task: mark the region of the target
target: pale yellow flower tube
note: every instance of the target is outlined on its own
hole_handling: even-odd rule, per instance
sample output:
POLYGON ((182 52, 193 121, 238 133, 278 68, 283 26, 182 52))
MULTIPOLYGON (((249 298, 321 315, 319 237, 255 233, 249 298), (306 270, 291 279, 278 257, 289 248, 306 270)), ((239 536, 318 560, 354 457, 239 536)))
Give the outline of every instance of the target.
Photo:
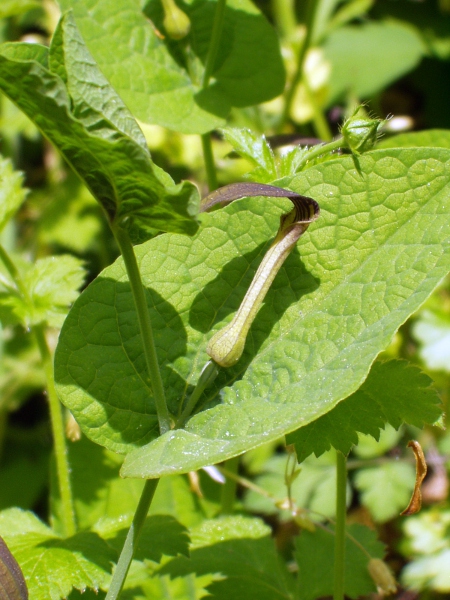
POLYGON ((300 237, 306 230, 311 222, 319 217, 319 205, 310 198, 300 196, 291 200, 295 207, 291 212, 282 216, 280 220, 280 228, 272 244, 263 259, 237 312, 232 321, 212 337, 207 347, 207 353, 216 363, 223 367, 233 366, 240 358, 243 352, 248 332, 269 288, 282 265, 300 237))

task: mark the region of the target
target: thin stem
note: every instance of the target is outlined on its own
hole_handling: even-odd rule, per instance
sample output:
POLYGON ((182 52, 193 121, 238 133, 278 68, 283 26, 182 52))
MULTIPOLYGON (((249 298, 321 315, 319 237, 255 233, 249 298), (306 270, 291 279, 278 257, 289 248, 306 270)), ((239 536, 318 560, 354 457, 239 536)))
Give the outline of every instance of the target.
POLYGON ((105 600, 116 600, 121 592, 134 554, 138 544, 149 508, 158 484, 159 479, 152 479, 146 481, 139 503, 122 550, 115 570, 113 574, 110 586, 107 594, 105 600))
POLYGON ((305 38, 301 46, 298 58, 296 71, 289 87, 287 91, 284 109, 281 121, 281 127, 283 127, 289 116, 296 89, 302 78, 306 54, 311 44, 312 37, 314 26, 315 13, 317 5, 317 0, 308 0, 305 19, 306 33, 305 38))
MULTIPOLYGON (((65 536, 70 537, 76 533, 75 515, 70 480, 70 472, 67 457, 67 449, 64 431, 64 423, 60 403, 54 385, 54 378, 53 359, 45 338, 44 326, 40 324, 32 327, 39 349, 46 381, 46 386, 50 411, 50 416, 55 452, 59 491, 61 502, 62 518, 65 536)), ((17 288, 17 292, 22 296, 25 301, 31 303, 27 289, 16 266, 4 248, 0 244, 0 257, 17 288)))
POLYGON ((205 66, 205 70, 203 76, 202 87, 205 88, 208 86, 213 70, 219 47, 224 20, 224 16, 226 4, 226 0, 218 0, 217 3, 214 17, 214 21, 205 66))
MULTIPOLYGON (((206 89, 210 81, 213 72, 214 66, 218 52, 224 21, 224 16, 226 5, 226 0, 217 0, 212 31, 202 81, 202 88, 206 89)), ((215 190, 218 186, 210 133, 206 133, 201 136, 203 153, 208 182, 209 192, 215 190)))
MULTIPOLYGON (((237 482, 234 477, 227 477, 222 489, 221 498, 221 514, 232 514, 236 496, 237 482)), ((240 457, 238 456, 230 459, 225 462, 225 470, 230 473, 235 475, 237 473, 240 457)))
POLYGON ((296 19, 294 5, 294 0, 272 0, 271 5, 272 12, 277 28, 280 32, 283 38, 289 38, 294 33, 296 26, 296 19))
POLYGON ((145 296, 145 292, 133 247, 127 232, 119 227, 114 229, 114 234, 121 252, 127 272, 136 308, 148 373, 150 380, 156 407, 161 435, 168 431, 171 425, 160 371, 158 362, 150 318, 145 296))
POLYGON ((183 427, 186 421, 190 416, 200 397, 203 392, 215 379, 219 371, 219 370, 215 362, 211 360, 206 363, 199 377, 197 384, 188 400, 184 409, 180 417, 175 426, 175 428, 179 428, 183 427))
POLYGON ((296 171, 301 171, 307 162, 317 157, 331 152, 338 149, 347 147, 345 140, 341 137, 326 144, 319 144, 306 153, 304 157, 298 164, 296 171))
POLYGON ((303 83, 310 102, 313 108, 313 124, 316 135, 320 138, 326 141, 330 141, 332 138, 332 133, 327 121, 321 108, 317 104, 316 98, 313 91, 311 89, 309 83, 305 77, 303 83))
POLYGON ((212 147, 211 136, 210 132, 202 135, 201 136, 203 153, 208 184, 209 192, 214 191, 218 186, 216 171, 212 147))
POLYGON ((75 516, 70 479, 70 474, 67 456, 67 449, 64 428, 64 422, 61 407, 54 385, 54 374, 52 357, 45 338, 44 329, 42 325, 37 325, 33 327, 33 332, 36 338, 40 353, 46 380, 46 385, 49 404, 52 430, 53 435, 60 496, 61 500, 62 517, 65 535, 69 537, 76 533, 75 516))
POLYGON ((345 556, 345 539, 346 529, 345 525, 346 517, 346 486, 347 480, 346 457, 340 452, 336 451, 337 469, 336 502, 335 550, 334 555, 334 591, 333 600, 344 600, 344 595, 345 556))

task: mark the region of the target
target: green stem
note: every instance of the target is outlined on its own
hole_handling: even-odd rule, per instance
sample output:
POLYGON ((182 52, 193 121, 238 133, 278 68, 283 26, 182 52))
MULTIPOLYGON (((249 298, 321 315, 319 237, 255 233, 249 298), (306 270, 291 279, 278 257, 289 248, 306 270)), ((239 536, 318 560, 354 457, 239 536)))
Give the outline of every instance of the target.
MULTIPOLYGON (((63 417, 59 400, 54 385, 54 377, 53 360, 45 338, 44 326, 42 324, 31 327, 37 341, 46 380, 46 386, 49 404, 52 432, 54 441, 59 491, 61 500, 63 525, 65 534, 68 538, 76 533, 75 516, 71 488, 63 417)), ((31 304, 28 292, 17 268, 4 248, 0 244, 0 257, 17 288, 18 292, 24 300, 31 304)))
POLYGON ((158 484, 159 478, 146 481, 139 503, 122 550, 115 570, 113 574, 110 586, 107 594, 105 600, 116 600, 121 592, 134 554, 138 544, 149 508, 158 484))
POLYGON ((317 0, 308 0, 305 19, 306 33, 305 38, 301 46, 298 58, 295 74, 287 91, 284 109, 281 121, 281 125, 280 130, 284 125, 289 117, 290 112, 296 89, 302 78, 306 54, 310 46, 314 29, 314 22, 317 5, 317 0))
MULTIPOLYGON (((232 514, 236 496, 237 482, 235 477, 227 477, 222 489, 221 498, 221 514, 225 515, 228 514, 232 514)), ((229 473, 235 476, 237 473, 240 457, 238 456, 230 459, 225 462, 225 470, 229 473)))
POLYGON ((332 133, 327 121, 321 108, 317 104, 317 100, 313 92, 310 87, 308 82, 305 77, 303 81, 304 86, 310 102, 313 108, 313 124, 316 135, 320 138, 326 141, 330 141, 332 138, 332 133))
POLYGON ((214 21, 205 66, 205 72, 204 70, 202 85, 203 89, 207 87, 211 78, 215 62, 218 52, 222 31, 223 30, 224 16, 226 5, 226 0, 218 0, 217 3, 214 17, 214 21))
POLYGON ((175 426, 175 428, 182 428, 189 417, 203 392, 215 379, 219 371, 215 361, 210 360, 205 365, 200 375, 196 385, 180 417, 175 426))
POLYGON ((50 410, 50 414, 55 453, 62 512, 62 517, 66 538, 76 534, 75 517, 71 487, 69 467, 67 457, 67 449, 64 428, 64 422, 61 407, 54 385, 54 374, 52 357, 45 338, 44 329, 42 325, 35 325, 33 330, 39 349, 46 379, 46 386, 50 410))
POLYGON ((202 135, 201 136, 203 153, 208 184, 209 192, 214 191, 218 186, 216 171, 212 147, 211 136, 210 132, 202 135))
POLYGON ((334 553, 334 589, 333 600, 344 600, 344 595, 345 556, 346 512, 346 486, 347 480, 346 457, 340 452, 336 451, 337 469, 336 502, 335 550, 334 553))
POLYGON ((277 28, 280 32, 283 38, 289 38, 295 32, 296 26, 296 20, 294 4, 294 0, 272 0, 271 7, 274 18, 277 28))
POLYGON ((317 157, 331 152, 340 148, 346 148, 347 145, 344 139, 341 137, 326 144, 321 144, 314 146, 311 150, 307 152, 302 160, 298 163, 296 171, 297 172, 301 171, 307 162, 317 157))
MULTIPOLYGON (((219 47, 224 21, 224 16, 226 5, 226 0, 217 0, 212 31, 202 81, 202 88, 205 89, 208 87, 213 71, 219 47)), ((210 133, 206 133, 201 136, 203 152, 208 183, 209 191, 215 190, 218 186, 210 133)))
POLYGON ((136 308, 146 362, 149 377, 154 397, 161 435, 170 430, 170 416, 168 410, 154 342, 153 332, 145 296, 145 292, 133 247, 127 232, 119 227, 116 227, 113 231, 121 252, 127 272, 136 308))

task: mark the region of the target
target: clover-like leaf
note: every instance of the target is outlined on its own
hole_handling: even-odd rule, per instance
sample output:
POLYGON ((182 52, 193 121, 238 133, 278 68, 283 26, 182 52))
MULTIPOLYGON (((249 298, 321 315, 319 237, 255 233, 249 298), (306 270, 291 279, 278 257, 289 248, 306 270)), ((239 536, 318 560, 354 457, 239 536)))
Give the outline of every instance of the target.
MULTIPOLYGON (((340 158, 310 167, 289 183, 294 192, 315 198, 321 204, 321 217, 310 226, 277 275, 251 328, 242 357, 234 367, 224 369, 199 401, 206 409, 189 419, 184 430, 174 430, 127 456, 122 473, 128 476, 151 477, 192 470, 231 457, 302 427, 324 415, 361 386, 377 354, 388 345, 397 329, 425 300, 450 269, 449 150, 424 148, 377 150, 362 155, 356 164, 352 157, 340 158)), ((279 217, 291 203, 285 199, 249 199, 234 202, 219 211, 204 215, 202 230, 192 239, 172 234, 163 235, 136 248, 146 291, 169 408, 174 415, 179 415, 206 361, 206 347, 213 334, 231 321, 279 226, 279 217)), ((156 414, 151 391, 146 383, 146 372, 131 293, 121 259, 98 276, 77 301, 65 322, 56 353, 56 376, 60 396, 92 439, 114 450, 125 453, 158 437, 156 414)))

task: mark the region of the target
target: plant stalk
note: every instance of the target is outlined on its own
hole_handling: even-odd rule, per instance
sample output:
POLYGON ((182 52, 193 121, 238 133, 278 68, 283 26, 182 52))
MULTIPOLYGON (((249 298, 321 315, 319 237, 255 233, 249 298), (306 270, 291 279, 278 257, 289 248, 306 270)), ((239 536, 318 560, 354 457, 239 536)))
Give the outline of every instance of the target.
POLYGON ((226 480, 222 488, 221 499, 221 514, 223 515, 232 514, 236 497, 237 481, 235 477, 237 473, 239 464, 240 456, 236 456, 226 461, 224 465, 226 471, 234 476, 230 477, 226 476, 226 480))
POLYGON ((224 20, 224 16, 226 5, 226 0, 218 0, 217 3, 214 18, 213 26, 205 66, 205 70, 203 75, 202 86, 204 90, 208 85, 213 71, 214 65, 218 52, 224 20))
POLYGON ((301 171, 307 162, 317 157, 331 152, 340 148, 346 148, 347 145, 343 137, 341 137, 326 144, 319 144, 315 146, 309 151, 306 154, 302 160, 298 163, 296 171, 297 172, 301 171))
POLYGON ((281 128, 283 127, 289 117, 290 112, 296 89, 302 78, 306 54, 311 44, 314 28, 314 23, 317 6, 317 0, 308 0, 306 10, 305 22, 306 34, 300 49, 295 74, 287 91, 284 109, 281 121, 281 128))
POLYGON ((128 276, 136 308, 141 335, 146 360, 146 364, 155 402, 159 425, 161 435, 170 430, 171 426, 170 416, 168 410, 154 342, 153 332, 145 296, 145 292, 133 247, 127 232, 119 227, 116 227, 113 231, 122 255, 128 276))
POLYGON ((209 191, 210 192, 216 190, 218 186, 217 177, 212 147, 211 137, 211 133, 206 133, 201 136, 203 154, 209 191))
POLYGON ((189 398, 183 411, 174 428, 182 428, 191 414, 204 390, 214 381, 219 371, 215 362, 211 360, 207 362, 200 375, 196 385, 190 397, 189 398))
MULTIPOLYGON (((224 21, 224 16, 226 5, 226 0, 218 0, 216 7, 212 31, 202 81, 202 88, 205 89, 208 87, 213 71, 218 52, 224 21)), ((208 132, 201 136, 204 159, 207 176, 209 191, 214 191, 218 186, 210 133, 208 132)))
MULTIPOLYGON (((50 417, 54 444, 59 491, 61 502, 62 518, 65 536, 70 537, 76 533, 75 515, 70 480, 69 467, 67 457, 67 450, 61 406, 54 385, 54 378, 53 359, 46 340, 44 326, 41 324, 32 326, 31 330, 34 334, 38 345, 46 381, 46 385, 50 411, 50 417)), ((0 244, 0 257, 15 285, 19 294, 31 305, 31 301, 18 269, 5 249, 0 244)))
POLYGON ((32 329, 38 344, 46 380, 46 385, 49 404, 52 430, 53 437, 60 497, 61 497, 62 517, 65 536, 68 537, 75 535, 76 531, 74 506, 71 487, 63 416, 60 402, 58 398, 54 384, 54 376, 53 359, 49 349, 45 338, 44 327, 41 325, 36 325, 32 329))
POLYGON ((333 600, 344 600, 345 553, 346 519, 346 488, 347 478, 346 457, 340 452, 336 451, 337 471, 336 500, 335 548, 334 555, 334 589, 333 600))
POLYGON ((118 597, 123 587, 129 568, 140 538, 147 514, 159 481, 159 479, 152 479, 146 481, 139 503, 122 550, 115 570, 113 574, 110 586, 107 594, 105 600, 116 600, 118 597))

